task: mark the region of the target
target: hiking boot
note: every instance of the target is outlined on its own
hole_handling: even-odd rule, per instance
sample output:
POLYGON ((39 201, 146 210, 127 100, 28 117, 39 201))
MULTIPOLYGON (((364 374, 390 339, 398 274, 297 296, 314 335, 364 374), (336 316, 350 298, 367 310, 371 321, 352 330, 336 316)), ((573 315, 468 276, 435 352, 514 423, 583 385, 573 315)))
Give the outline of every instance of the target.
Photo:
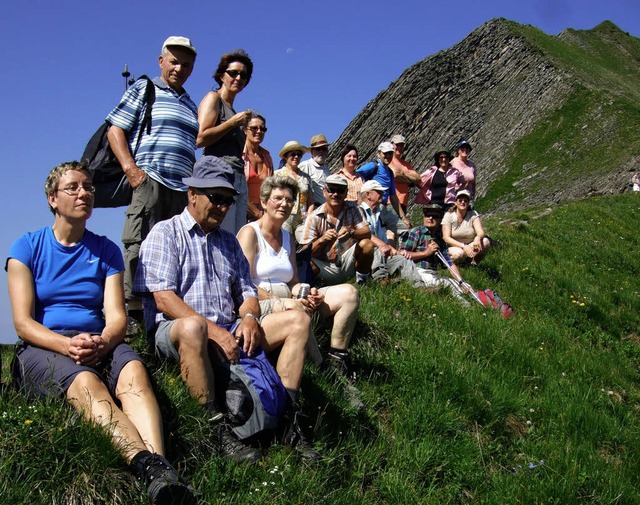
POLYGON ((327 355, 327 359, 323 363, 323 368, 327 371, 329 375, 334 376, 341 376, 348 379, 349 377, 349 368, 347 362, 347 355, 341 353, 339 354, 330 352, 327 355))
POLYGON ((311 444, 302 431, 300 424, 300 418, 304 417, 300 412, 297 407, 289 407, 288 412, 286 412, 282 419, 282 429, 280 439, 282 443, 291 447, 302 460, 311 462, 321 460, 322 456, 318 451, 314 450, 311 444))
POLYGON ((142 329, 144 320, 144 315, 142 310, 127 310, 127 317, 126 336, 130 337, 136 335, 142 329))
POLYGON ((161 455, 144 451, 149 455, 144 455, 133 462, 131 466, 135 475, 146 485, 149 502, 153 505, 195 505, 197 501, 195 490, 186 483, 178 474, 175 468, 161 455))
POLYGON ((361 398, 361 392, 353 383, 355 379, 355 373, 350 372, 347 360, 348 355, 345 353, 338 353, 329 351, 327 360, 322 364, 325 364, 325 369, 330 377, 332 377, 337 381, 342 383, 344 388, 344 397, 351 408, 357 411, 361 410, 365 406, 361 398))
POLYGON ((223 419, 218 425, 218 450, 220 455, 228 458, 237 463, 257 463, 262 457, 261 453, 258 449, 245 445, 233 432, 226 419, 223 419))

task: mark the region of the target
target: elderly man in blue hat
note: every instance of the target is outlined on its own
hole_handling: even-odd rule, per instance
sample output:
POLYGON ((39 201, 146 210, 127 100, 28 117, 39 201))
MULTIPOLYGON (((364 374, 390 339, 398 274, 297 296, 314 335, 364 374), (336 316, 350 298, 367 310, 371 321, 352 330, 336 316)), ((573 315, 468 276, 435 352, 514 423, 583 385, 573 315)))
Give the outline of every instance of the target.
POLYGON ((155 342, 156 353, 179 363, 182 377, 191 395, 209 411, 211 419, 219 424, 220 453, 237 462, 256 462, 261 456, 259 451, 245 444, 237 438, 224 416, 219 412, 214 393, 214 368, 209 356, 209 350, 231 363, 238 362, 241 346, 250 357, 259 345, 267 352, 281 348, 276 368, 289 395, 289 408, 285 418, 290 424, 285 426, 286 440, 304 458, 317 459, 321 456, 312 449, 296 423, 298 408, 297 396, 300 385, 310 321, 306 314, 290 311, 265 316, 262 320, 256 290, 251 280, 249 265, 235 236, 220 226, 237 195, 234 185, 234 171, 225 161, 213 156, 204 156, 195 163, 192 176, 182 179, 188 190, 188 204, 182 213, 154 226, 142 244, 135 285, 136 291, 146 295, 144 302, 145 320, 149 338, 155 342))

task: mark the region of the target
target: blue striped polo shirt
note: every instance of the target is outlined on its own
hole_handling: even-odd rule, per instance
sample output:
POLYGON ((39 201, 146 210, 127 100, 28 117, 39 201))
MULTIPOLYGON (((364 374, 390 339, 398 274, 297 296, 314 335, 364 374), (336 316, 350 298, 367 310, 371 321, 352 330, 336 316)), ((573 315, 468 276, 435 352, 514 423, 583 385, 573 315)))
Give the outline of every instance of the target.
MULTIPOLYGON (((157 76, 154 80, 156 97, 152 109, 151 134, 144 133, 138 150, 135 156, 136 165, 152 178, 170 189, 184 191, 188 189, 182 182, 182 178, 191 176, 195 159, 196 139, 199 127, 197 106, 185 91, 181 96, 157 76)), ((135 149, 140 122, 143 118, 145 109, 144 96, 147 80, 138 80, 126 91, 117 107, 107 116, 106 121, 128 132, 136 132, 127 136, 132 154, 135 149)))

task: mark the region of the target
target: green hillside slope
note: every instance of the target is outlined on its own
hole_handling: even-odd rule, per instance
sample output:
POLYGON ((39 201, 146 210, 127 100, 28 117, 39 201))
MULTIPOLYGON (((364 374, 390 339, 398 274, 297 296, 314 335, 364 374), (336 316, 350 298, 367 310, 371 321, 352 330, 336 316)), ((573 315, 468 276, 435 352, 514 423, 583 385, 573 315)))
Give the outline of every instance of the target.
MULTIPOLYGON (((361 309, 352 351, 357 388, 361 389, 366 408, 354 413, 343 396, 343 385, 313 369, 304 371, 303 402, 325 460, 314 466, 303 465, 284 447, 272 447, 259 466, 239 468, 212 455, 212 431, 201 412, 189 399, 175 367, 149 359, 164 418, 170 459, 178 464, 190 482, 202 492, 201 503, 266 504, 371 504, 640 503, 640 395, 638 370, 640 366, 640 266, 638 262, 640 203, 637 193, 597 198, 514 214, 509 221, 488 220, 487 229, 501 244, 477 267, 463 268, 463 274, 476 288, 492 287, 516 309, 516 317, 508 321, 477 304, 465 310, 444 294, 418 292, 405 283, 386 286, 367 285, 361 289, 361 309)), ((56 402, 31 401, 6 386, 0 395, 0 494, 4 503, 143 504, 146 497, 106 439, 56 402)), ((7 379, 8 348, 4 347, 4 383, 7 379)))

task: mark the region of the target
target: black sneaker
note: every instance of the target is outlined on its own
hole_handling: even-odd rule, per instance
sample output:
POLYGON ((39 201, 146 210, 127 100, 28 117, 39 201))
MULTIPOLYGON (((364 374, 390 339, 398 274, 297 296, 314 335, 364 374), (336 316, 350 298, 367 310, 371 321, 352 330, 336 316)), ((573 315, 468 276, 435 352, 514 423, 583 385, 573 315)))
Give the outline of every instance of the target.
POLYGON ((305 436, 300 426, 300 418, 304 416, 297 410, 292 410, 284 415, 282 421, 284 425, 281 436, 281 442, 291 447, 303 461, 318 461, 322 459, 322 455, 318 451, 314 450, 311 444, 305 436))
POLYGON ((228 458, 237 463, 257 463, 261 458, 261 452, 257 449, 246 445, 234 434, 226 420, 222 420, 218 425, 218 449, 220 455, 228 458))
POLYGON ((147 487, 147 492, 149 500, 152 505, 195 505, 197 502, 195 490, 189 486, 178 474, 175 468, 162 456, 158 454, 149 454, 132 464, 134 473, 142 480, 147 487))

